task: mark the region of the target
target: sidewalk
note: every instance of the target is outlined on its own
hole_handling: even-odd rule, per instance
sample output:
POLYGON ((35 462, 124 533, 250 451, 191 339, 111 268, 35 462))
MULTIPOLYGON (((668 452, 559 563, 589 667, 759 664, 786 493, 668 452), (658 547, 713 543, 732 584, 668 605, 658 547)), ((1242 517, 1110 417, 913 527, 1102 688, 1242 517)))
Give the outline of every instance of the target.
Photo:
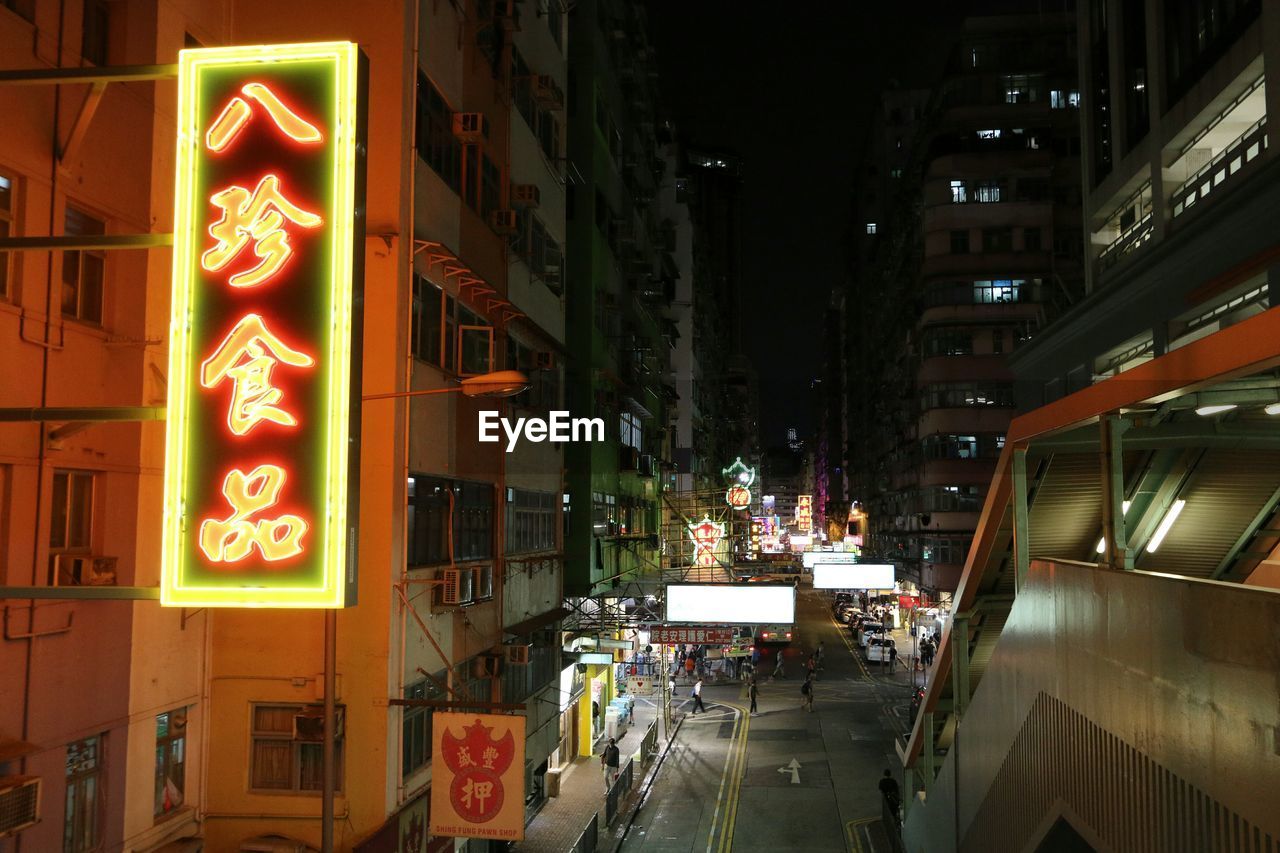
MULTIPOLYGON (((513 846, 513 850, 525 853, 563 853, 571 849, 593 817, 597 816, 601 850, 605 848, 604 843, 609 830, 605 825, 606 795, 600 757, 606 739, 602 736, 593 746, 593 756, 579 758, 570 763, 561 774, 559 795, 548 799, 525 829, 525 840, 513 846)), ((636 697, 632 723, 618 743, 623 768, 629 760, 634 760, 634 782, 626 800, 619 808, 617 820, 623 819, 640 795, 642 779, 647 768, 642 768, 639 753, 647 729, 660 713, 659 697, 636 697)))

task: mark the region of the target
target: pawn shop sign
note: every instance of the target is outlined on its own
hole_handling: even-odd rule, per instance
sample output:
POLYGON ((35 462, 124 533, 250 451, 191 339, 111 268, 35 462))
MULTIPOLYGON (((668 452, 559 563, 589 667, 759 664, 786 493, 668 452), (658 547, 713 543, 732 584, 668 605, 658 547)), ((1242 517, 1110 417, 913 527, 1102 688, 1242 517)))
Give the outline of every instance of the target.
POLYGON ((183 50, 179 57, 176 176, 163 531, 161 602, 166 606, 341 607, 354 603, 356 503, 349 483, 358 482, 360 325, 356 294, 362 283, 363 228, 355 213, 363 208, 364 62, 355 43, 333 42, 183 50))
POLYGON ((430 810, 432 835, 460 838, 484 838, 520 842, 524 837, 525 801, 525 717, 519 716, 456 713, 437 711, 433 715, 433 763, 430 810))

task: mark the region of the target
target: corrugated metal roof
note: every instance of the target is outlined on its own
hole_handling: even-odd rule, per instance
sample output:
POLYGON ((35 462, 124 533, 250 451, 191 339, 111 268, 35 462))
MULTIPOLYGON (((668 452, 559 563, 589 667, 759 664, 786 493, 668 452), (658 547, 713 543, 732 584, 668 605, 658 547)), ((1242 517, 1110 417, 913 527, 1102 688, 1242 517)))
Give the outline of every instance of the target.
POLYGON ((1186 505, 1154 554, 1145 550, 1136 555, 1135 568, 1200 577, 1210 576, 1280 484, 1280 451, 1216 449, 1207 451, 1178 497, 1186 501, 1186 505))
POLYGON ((1101 498, 1099 457, 1093 453, 1075 454, 1057 453, 1051 457, 1048 469, 1029 507, 1030 558, 1047 557, 1076 560, 1087 554, 1096 541, 1100 529, 1099 510, 1101 498))

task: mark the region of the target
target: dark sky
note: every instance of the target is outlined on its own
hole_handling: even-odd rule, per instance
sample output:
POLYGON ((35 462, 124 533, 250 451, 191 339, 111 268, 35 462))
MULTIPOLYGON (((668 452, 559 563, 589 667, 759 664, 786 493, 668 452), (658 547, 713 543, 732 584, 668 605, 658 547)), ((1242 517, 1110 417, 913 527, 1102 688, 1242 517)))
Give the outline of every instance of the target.
POLYGON ((788 425, 800 426, 804 435, 812 426, 809 382, 821 372, 821 311, 833 287, 844 280, 843 234, 847 226, 854 157, 863 142, 866 115, 885 79, 910 72, 908 65, 918 60, 917 32, 923 22, 937 20, 938 4, 865 0, 830 0, 820 3, 765 3, 754 0, 654 0, 648 4, 665 108, 682 134, 698 144, 734 149, 743 157, 745 174, 743 325, 745 347, 760 375, 762 445, 781 444, 788 425))

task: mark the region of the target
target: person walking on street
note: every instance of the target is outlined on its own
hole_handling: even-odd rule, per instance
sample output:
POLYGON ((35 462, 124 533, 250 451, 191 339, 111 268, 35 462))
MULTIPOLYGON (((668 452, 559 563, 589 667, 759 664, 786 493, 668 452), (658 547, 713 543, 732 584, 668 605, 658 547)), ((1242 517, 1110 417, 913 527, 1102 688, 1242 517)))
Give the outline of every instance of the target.
POLYGON ((813 704, 813 685, 812 678, 808 677, 801 686, 802 698, 802 705, 807 711, 812 712, 813 704))
POLYGON ((896 644, 891 642, 889 649, 890 670, 891 674, 896 672, 897 653, 896 644))
POLYGON ((754 677, 753 677, 749 685, 750 711, 749 713, 753 715, 757 713, 757 706, 758 690, 757 683, 754 677))
POLYGON ((616 744, 616 738, 610 738, 601 756, 601 762, 604 778, 604 785, 606 794, 618 775, 620 752, 616 744))
POLYGON ((772 674, 773 678, 785 678, 783 653, 780 648, 777 653, 777 658, 775 668, 772 674))
POLYGON ((811 655, 808 659, 806 665, 807 675, 807 679, 811 681, 815 679, 816 665, 815 657, 811 655))
POLYGON ((703 683, 701 678, 698 678, 692 689, 692 696, 694 699, 694 708, 692 712, 695 716, 699 709, 705 713, 706 709, 703 703, 701 694, 703 683))
POLYGON ((900 804, 900 793, 897 781, 894 779, 890 770, 886 768, 878 786, 883 798, 886 800, 895 816, 897 815, 900 804))
POLYGON ((695 661, 693 655, 691 653, 685 657, 684 667, 686 676, 690 681, 694 681, 694 675, 695 661))

